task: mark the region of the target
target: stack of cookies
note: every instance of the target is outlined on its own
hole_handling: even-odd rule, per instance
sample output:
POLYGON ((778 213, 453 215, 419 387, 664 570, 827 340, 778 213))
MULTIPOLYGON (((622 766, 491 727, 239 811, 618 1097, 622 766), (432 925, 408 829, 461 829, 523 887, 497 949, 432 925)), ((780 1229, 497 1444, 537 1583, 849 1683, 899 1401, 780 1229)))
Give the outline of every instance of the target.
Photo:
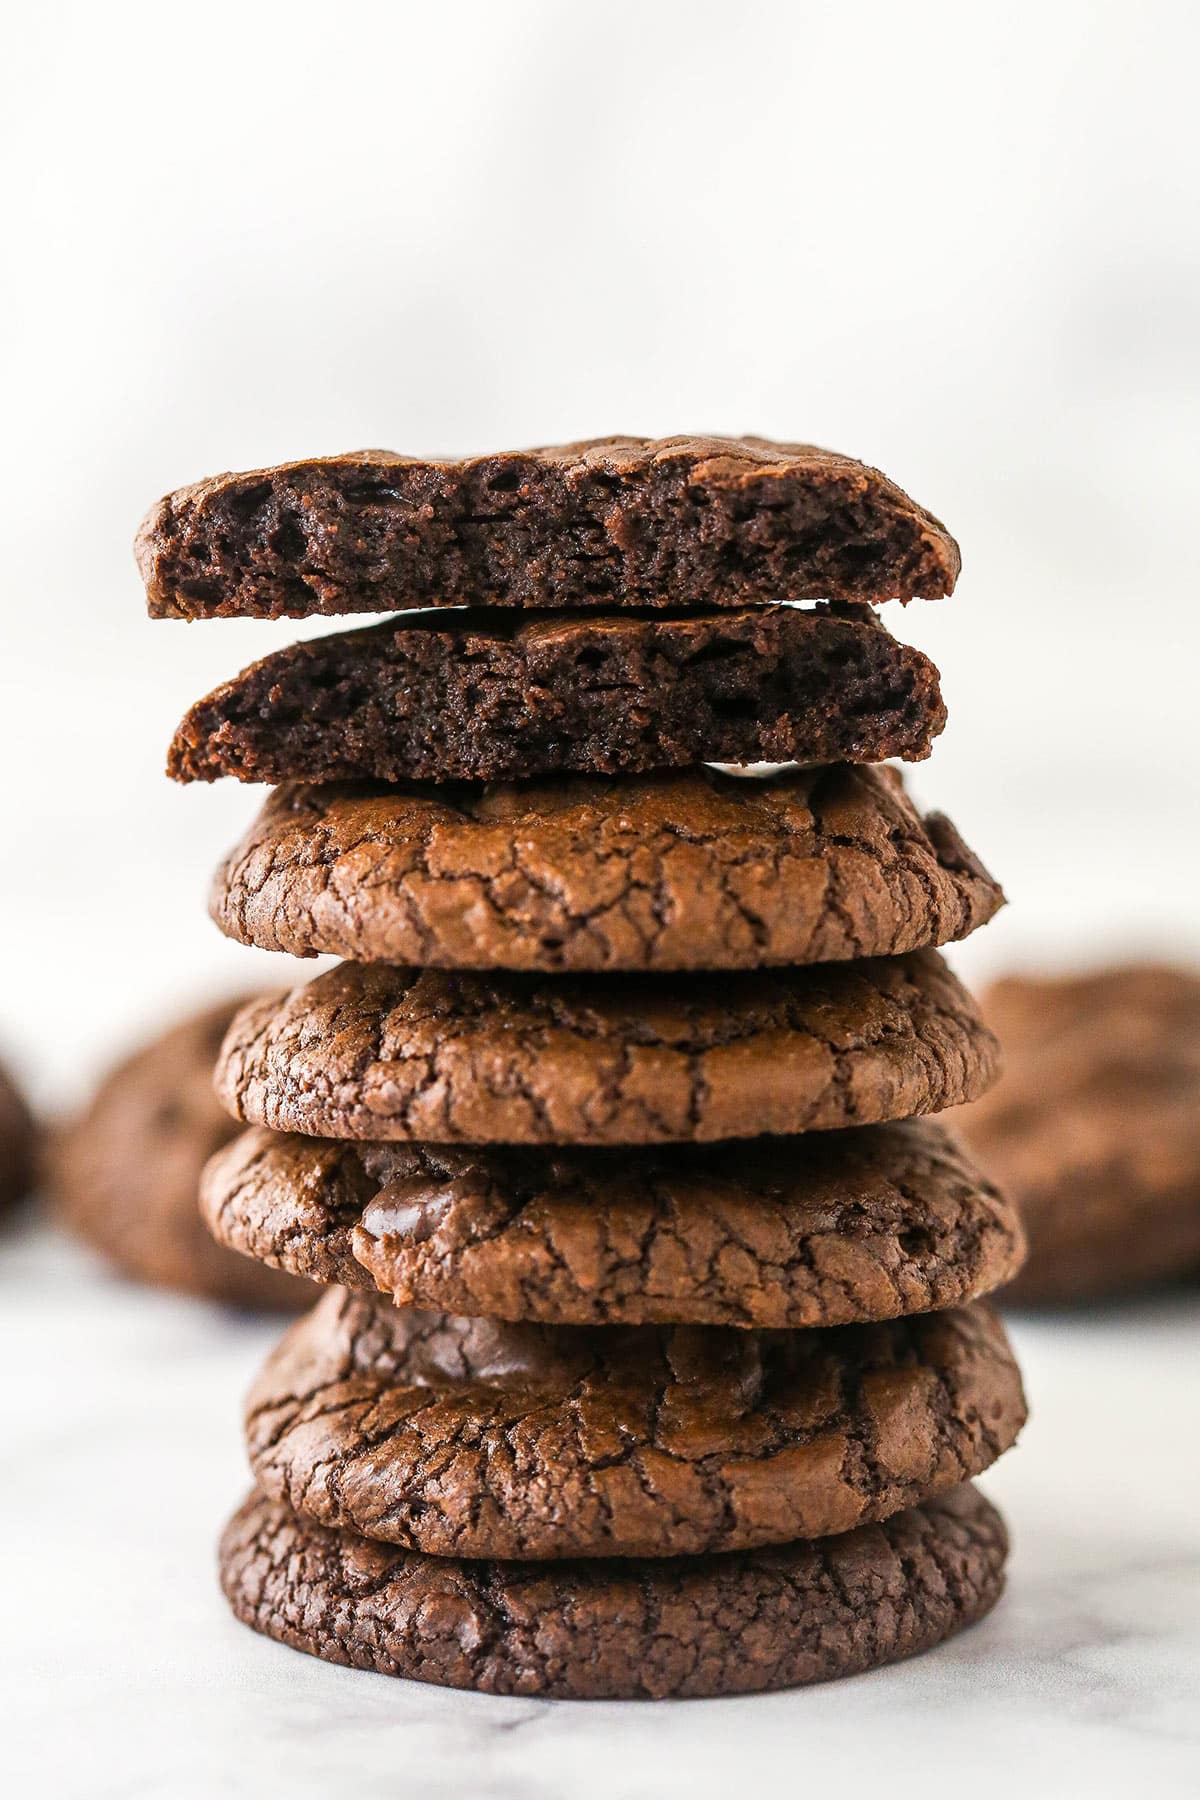
POLYGON ((1013 1275, 1024 1251, 1017 1217, 929 1115, 981 1095, 995 1072, 996 1044, 936 949, 988 920, 1003 896, 944 816, 918 814, 884 757, 923 758, 945 718, 935 668, 880 625, 874 603, 949 592, 959 559, 946 531, 876 471, 827 452, 754 440, 615 440, 459 462, 368 453, 213 480, 166 498, 143 525, 138 555, 156 617, 295 616, 427 608, 273 654, 192 708, 170 748, 173 775, 282 783, 216 877, 211 911, 225 933, 259 947, 348 958, 302 987, 241 1010, 217 1060, 219 1098, 249 1128, 207 1166, 201 1207, 222 1243, 331 1287, 270 1356, 250 1395, 245 1430, 257 1486, 221 1542, 222 1582, 236 1614, 262 1632, 336 1662, 480 1690, 576 1697, 702 1695, 780 1687, 862 1670, 931 1646, 985 1613, 1002 1587, 1005 1530, 971 1480, 1013 1442, 1025 1416, 1020 1380, 1000 1323, 980 1298, 1013 1275), (786 763, 754 776, 713 764, 786 763))

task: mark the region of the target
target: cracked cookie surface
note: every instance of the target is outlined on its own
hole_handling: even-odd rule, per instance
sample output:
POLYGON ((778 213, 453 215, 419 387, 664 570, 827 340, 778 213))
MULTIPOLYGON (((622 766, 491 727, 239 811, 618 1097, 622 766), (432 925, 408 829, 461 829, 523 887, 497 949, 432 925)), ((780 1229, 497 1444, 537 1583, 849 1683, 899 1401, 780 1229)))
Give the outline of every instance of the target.
POLYGON ((942 524, 878 471, 836 452, 760 439, 681 436, 657 440, 621 437, 463 459, 414 458, 376 449, 212 478, 168 495, 146 514, 134 547, 152 616, 184 618, 332 614, 466 603, 499 606, 742 605, 811 597, 874 602, 949 594, 960 569, 959 549, 942 524))
POLYGON ((997 982, 983 995, 983 1008, 1005 1045, 1005 1073, 994 1092, 953 1119, 1023 1214, 1030 1242, 1030 1259, 1005 1297, 1020 1305, 1081 1301, 1177 1279, 1200 1270, 1200 974, 1187 970, 1151 965, 1124 965, 1066 978, 1011 978, 997 982))
POLYGON ((214 920, 229 937, 270 950, 437 967, 500 968, 548 972, 758 967, 890 955, 964 938, 998 911, 1004 894, 943 814, 919 815, 894 769, 839 765, 744 778, 705 768, 624 778, 585 777, 480 787, 289 784, 272 792, 255 822, 216 873, 209 905, 214 920))
POLYGON ((186 1018, 136 1052, 105 1076, 86 1110, 56 1136, 49 1159, 49 1195, 60 1222, 124 1273, 144 1282, 241 1306, 297 1311, 313 1299, 315 1290, 291 1276, 249 1261, 218 1245, 204 1226, 198 1210, 198 1185, 205 1162, 236 1133, 212 1090, 213 1065, 224 1033, 242 1001, 232 1000, 186 1018))
POLYGON ((982 1093, 994 1073, 998 1048, 967 993, 934 950, 902 957, 761 972, 549 978, 343 963, 290 994, 251 1003, 234 1018, 217 1063, 216 1088, 225 1106, 243 1121, 322 1137, 472 1143, 648 1143, 796 1133, 933 1113, 982 1093))
POLYGON ((822 1327, 943 1309, 969 1301, 1010 1280, 1023 1258, 1023 1235, 1014 1212, 937 1123, 927 1120, 796 1138, 643 1149, 450 1148, 326 1141, 254 1128, 212 1159, 202 1180, 201 1210, 218 1240, 284 1269, 348 1286, 377 1287, 405 1304, 507 1320, 575 1324, 685 1323, 785 1328, 822 1327))
POLYGON ((929 1649, 985 1615, 1000 1595, 1008 1545, 1003 1520, 981 1493, 966 1485, 887 1519, 833 1538, 738 1554, 640 1564, 616 1562, 538 1564, 433 1558, 325 1528, 256 1493, 250 1496, 224 1530, 219 1553, 222 1586, 236 1616, 260 1633, 334 1663, 480 1692, 578 1699, 696 1697, 772 1690, 852 1675, 929 1649))
POLYGON ((1025 1417, 1020 1378, 998 1319, 984 1306, 827 1331, 764 1332, 700 1327, 585 1327, 517 1325, 397 1308, 385 1297, 334 1289, 283 1337, 250 1390, 246 1417, 247 1445, 258 1486, 315 1520, 438 1555, 534 1558, 695 1554, 822 1536, 889 1515, 976 1475, 1013 1442, 1025 1417))
POLYGON ((0 1063, 0 1213, 13 1205, 25 1195, 33 1183, 34 1176, 36 1133, 35 1121, 26 1101, 15 1080, 5 1066, 0 1063))
POLYGON ((946 721, 936 668, 924 655, 892 638, 869 607, 780 607, 686 615, 421 612, 287 646, 254 664, 192 706, 175 733, 166 767, 175 780, 431 780, 521 777, 563 772, 626 773, 712 762, 877 762, 892 756, 922 760, 946 721))

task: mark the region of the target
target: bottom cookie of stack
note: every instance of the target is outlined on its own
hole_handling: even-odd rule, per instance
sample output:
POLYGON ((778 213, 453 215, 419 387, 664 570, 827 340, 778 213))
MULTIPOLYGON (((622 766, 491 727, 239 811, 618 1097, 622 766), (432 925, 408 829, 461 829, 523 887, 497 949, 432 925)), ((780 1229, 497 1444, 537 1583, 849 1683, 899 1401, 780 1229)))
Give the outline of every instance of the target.
POLYGON ((324 1527, 255 1491, 232 1518, 219 1546, 222 1586, 237 1618, 266 1635, 332 1663, 488 1693, 586 1699, 701 1697, 773 1690, 859 1673, 930 1649, 985 1616, 1002 1592, 1008 1539, 1000 1515, 974 1487, 965 1484, 888 1518, 832 1537, 725 1555, 654 1560, 470 1561, 432 1556, 324 1527))

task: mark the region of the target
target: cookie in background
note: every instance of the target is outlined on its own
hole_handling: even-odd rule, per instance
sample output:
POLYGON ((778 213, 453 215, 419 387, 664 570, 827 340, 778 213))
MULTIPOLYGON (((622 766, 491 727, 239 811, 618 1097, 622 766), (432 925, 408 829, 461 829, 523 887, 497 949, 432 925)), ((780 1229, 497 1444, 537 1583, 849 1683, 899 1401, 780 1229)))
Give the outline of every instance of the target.
POLYGON ((85 1111, 59 1131, 48 1153, 48 1185, 54 1214, 62 1225, 124 1274, 143 1283, 248 1308, 294 1311, 311 1302, 313 1290, 300 1279, 252 1262, 215 1243, 199 1218, 198 1179, 207 1160, 237 1133, 238 1127, 222 1110, 212 1090, 213 1065, 226 1028, 243 1000, 242 996, 189 1016, 147 1043, 106 1074, 85 1111))
POLYGON ((1180 1280, 1200 1272, 1200 971, 1150 964, 1126 964, 1059 978, 1011 976, 997 981, 982 995, 983 1012, 1004 1045, 1003 1078, 984 1097, 954 1115, 953 1124, 1022 1214, 1030 1242, 1029 1260, 1003 1297, 1016 1304, 1045 1305, 1086 1302, 1180 1280))
POLYGON ((28 1192, 34 1180, 37 1133, 34 1117, 23 1095, 6 1067, 0 1063, 0 1213, 6 1212, 28 1192))

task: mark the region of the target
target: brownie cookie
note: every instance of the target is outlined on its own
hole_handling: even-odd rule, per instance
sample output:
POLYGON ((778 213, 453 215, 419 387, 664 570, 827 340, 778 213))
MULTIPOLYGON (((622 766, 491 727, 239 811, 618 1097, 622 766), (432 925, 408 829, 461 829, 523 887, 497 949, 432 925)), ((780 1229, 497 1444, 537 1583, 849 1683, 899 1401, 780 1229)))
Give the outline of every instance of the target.
POLYGON ((279 1271, 247 1261, 215 1243, 198 1215, 198 1183, 205 1161, 236 1132, 212 1091, 212 1069, 219 1045, 239 1002, 230 1001, 184 1020, 130 1057, 106 1077, 85 1113, 61 1133, 50 1157, 50 1191, 60 1222, 126 1274, 144 1282, 242 1306, 297 1310, 313 1299, 314 1289, 279 1271))
POLYGON ((354 1239, 366 1207, 391 1178, 391 1163, 415 1171, 427 1165, 432 1171, 437 1153, 425 1146, 362 1145, 295 1135, 256 1127, 240 1133, 209 1159, 198 1187, 200 1214, 215 1240, 229 1249, 273 1267, 322 1283, 376 1290, 375 1279, 355 1254, 354 1239))
POLYGON ((492 1693, 578 1699, 696 1697, 773 1690, 855 1674, 929 1649, 984 1616, 1001 1593, 1008 1539, 1000 1516, 977 1490, 964 1485, 899 1514, 833 1538, 723 1556, 662 1560, 648 1566, 618 1561, 540 1564, 434 1558, 316 1525, 279 1503, 253 1493, 227 1526, 220 1545, 221 1583, 236 1616, 259 1632, 330 1662, 443 1685, 492 1693))
POLYGON ((286 996, 264 998, 241 1009, 217 1060, 216 1090, 229 1111, 243 1121, 323 1137, 468 1143, 647 1143, 795 1133, 932 1113, 981 1094, 995 1072, 996 1046, 967 993, 934 950, 898 958, 733 975, 572 977, 544 979, 343 963, 286 996))
POLYGON ((152 616, 185 618, 332 614, 463 603, 513 606, 742 605, 808 597, 860 600, 931 598, 951 592, 961 564, 958 548, 943 526, 876 470, 828 450, 761 440, 682 436, 659 440, 623 437, 465 459, 431 459, 368 451, 213 478, 169 495, 150 511, 139 530, 135 551, 152 616))
POLYGON ((980 1472, 1013 1442, 1025 1418, 1020 1378, 999 1322, 986 1306, 828 1331, 769 1332, 698 1327, 587 1327, 516 1325, 396 1307, 384 1297, 335 1289, 285 1334, 250 1390, 246 1421, 249 1455, 260 1488, 317 1520, 434 1554, 471 1557, 660 1556, 743 1548, 842 1531, 903 1509, 980 1472))
POLYGON ((4 1066, 0 1064, 0 1213, 22 1198, 33 1184, 34 1174, 36 1134, 34 1119, 15 1081, 4 1066))
POLYGON ((247 782, 491 778, 551 774, 637 772, 702 762, 920 760, 946 721, 936 670, 925 656, 892 638, 869 608, 777 608, 683 616, 536 614, 418 613, 288 646, 264 658, 193 706, 177 730, 168 753, 168 774, 181 781, 234 777, 247 782))
POLYGON ((1030 1240, 1030 1261, 1005 1299, 1034 1304, 1087 1300, 1200 1272, 1200 973, 1136 964, 1063 979, 1007 979, 993 984, 983 1001, 1006 1049, 1006 1073, 994 1094, 960 1114, 963 1131, 1022 1212, 1030 1240))
POLYGON ((732 776, 706 767, 627 778, 584 777, 495 786, 288 785, 276 790, 214 879, 209 911, 226 935, 270 950, 442 967, 574 971, 733 968, 832 961, 898 953, 966 937, 1003 905, 1003 892, 943 815, 917 813, 895 769, 842 766, 782 770, 768 778, 732 776))
POLYGON ((210 1161, 201 1184, 201 1211, 218 1240, 282 1268, 350 1286, 376 1286, 402 1303, 506 1320, 577 1324, 683 1323, 788 1328, 828 1326, 947 1308, 974 1299, 1010 1279, 1023 1257, 1023 1237, 1015 1214, 936 1123, 926 1120, 799 1138, 641 1149, 452 1148, 325 1141, 253 1128, 210 1161))

